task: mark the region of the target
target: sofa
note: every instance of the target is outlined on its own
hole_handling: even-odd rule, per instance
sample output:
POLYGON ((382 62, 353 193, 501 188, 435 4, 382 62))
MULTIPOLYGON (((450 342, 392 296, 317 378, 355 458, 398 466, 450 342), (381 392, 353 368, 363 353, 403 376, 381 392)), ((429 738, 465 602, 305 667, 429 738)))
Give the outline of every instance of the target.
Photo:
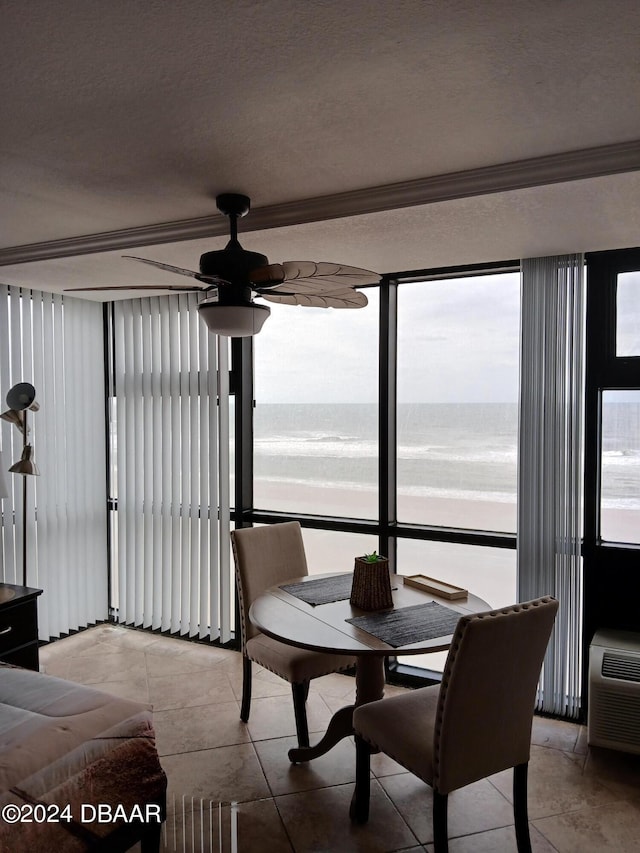
POLYGON ((6 664, 0 664, 0 853, 79 853, 85 851, 126 851, 140 840, 143 853, 158 851, 166 808, 166 777, 157 755, 151 710, 148 705, 116 697, 93 688, 6 664))

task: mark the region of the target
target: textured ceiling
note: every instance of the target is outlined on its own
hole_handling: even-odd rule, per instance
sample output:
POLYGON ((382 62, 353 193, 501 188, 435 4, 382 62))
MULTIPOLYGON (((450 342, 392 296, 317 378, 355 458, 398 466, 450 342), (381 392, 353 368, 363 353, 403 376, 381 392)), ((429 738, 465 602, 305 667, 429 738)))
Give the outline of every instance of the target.
MULTIPOLYGON (((189 2, 99 0, 6 0, 2 4, 0 58, 3 87, 0 153, 0 263, 3 249, 214 215, 214 195, 225 190, 247 192, 256 208, 263 208, 341 194, 362 190, 619 143, 640 144, 640 8, 635 0, 550 0, 543 2, 512 0, 397 0, 393 3, 356 0, 189 2)), ((518 257, 527 254, 609 248, 640 243, 637 203, 639 165, 625 174, 562 183, 561 169, 554 184, 457 199, 329 221, 254 231, 244 244, 277 260, 306 258, 358 264, 383 271, 518 257)), ((52 289, 86 283, 155 283, 158 273, 121 260, 116 252, 4 266, 0 282, 52 289)), ((201 251, 225 244, 218 238, 148 247, 146 256, 192 267, 201 251)))

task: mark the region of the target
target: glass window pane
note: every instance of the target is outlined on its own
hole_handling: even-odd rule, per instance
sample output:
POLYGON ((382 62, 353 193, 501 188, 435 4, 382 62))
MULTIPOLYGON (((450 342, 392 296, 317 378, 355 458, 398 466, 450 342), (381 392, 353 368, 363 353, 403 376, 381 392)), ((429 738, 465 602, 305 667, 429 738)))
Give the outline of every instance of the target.
POLYGON ((635 271, 618 274, 617 281, 616 328, 616 355, 620 357, 629 356, 640 356, 640 272, 635 271))
POLYGON ((303 536, 309 574, 319 574, 331 572, 353 572, 355 557, 372 552, 378 548, 378 541, 377 536, 303 528, 303 536))
POLYGON ((640 390, 627 391, 603 391, 602 416, 601 533, 603 540, 640 544, 640 390))
MULTIPOLYGON (((429 577, 443 580, 464 588, 485 601, 491 609, 513 604, 516 600, 516 551, 512 550, 428 541, 410 540, 398 540, 398 573, 403 574, 423 574, 429 577)), ((403 664, 442 672, 446 658, 446 652, 427 655, 401 656, 397 659, 403 664)))
POLYGON ((369 305, 356 311, 275 306, 263 330, 255 340, 254 503, 257 508, 293 512, 376 519, 377 515, 377 495, 378 289, 366 289, 369 305))
POLYGON ((398 516, 401 521, 436 525, 513 532, 516 528, 517 418, 519 347, 519 274, 511 273, 456 279, 400 284, 398 294, 398 516))

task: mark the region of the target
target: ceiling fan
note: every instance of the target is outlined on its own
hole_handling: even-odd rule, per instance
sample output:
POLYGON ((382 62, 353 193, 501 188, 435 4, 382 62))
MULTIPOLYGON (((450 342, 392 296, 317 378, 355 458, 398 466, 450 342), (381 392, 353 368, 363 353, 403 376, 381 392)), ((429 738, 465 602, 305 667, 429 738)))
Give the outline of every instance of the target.
MULTIPOLYGON (((368 270, 326 262, 286 262, 271 265, 265 255, 245 250, 237 239, 237 220, 250 212, 250 198, 245 195, 226 193, 216 196, 217 209, 230 219, 230 240, 224 249, 205 253, 200 258, 198 272, 143 258, 123 256, 169 272, 193 278, 202 284, 158 286, 154 285, 126 286, 127 290, 161 290, 204 293, 204 299, 198 304, 198 310, 210 330, 215 333, 232 337, 245 337, 258 334, 270 313, 270 307, 253 302, 254 295, 270 302, 316 307, 359 308, 367 304, 367 297, 355 287, 379 282, 381 276, 368 270)), ((116 287, 82 287, 75 290, 112 290, 116 287)))

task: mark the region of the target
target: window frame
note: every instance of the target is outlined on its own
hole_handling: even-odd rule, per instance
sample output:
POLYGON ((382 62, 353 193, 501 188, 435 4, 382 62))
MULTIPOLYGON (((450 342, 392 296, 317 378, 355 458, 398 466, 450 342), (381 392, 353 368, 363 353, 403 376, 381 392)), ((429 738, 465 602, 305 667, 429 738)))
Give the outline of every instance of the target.
MULTIPOLYGON (((235 395, 235 499, 230 516, 237 527, 297 520, 303 527, 349 533, 375 534, 378 538, 378 552, 388 555, 391 568, 397 567, 397 542, 404 538, 516 550, 516 533, 500 533, 482 530, 397 522, 397 352, 398 288, 409 282, 520 272, 519 260, 406 271, 383 275, 379 287, 378 435, 378 519, 355 519, 317 514, 300 514, 256 509, 253 504, 253 357, 253 342, 251 338, 232 339, 231 393, 235 395)), ((397 662, 396 657, 388 661, 389 674, 401 680, 438 681, 441 674, 397 662)))
POLYGON ((586 254, 587 278, 585 400, 585 449, 583 563, 584 570, 583 697, 588 696, 588 673, 589 645, 596 630, 604 628, 637 631, 637 603, 634 597, 619 593, 633 588, 640 555, 640 545, 605 541, 601 537, 600 518, 602 463, 602 396, 605 391, 640 389, 640 356, 616 356, 616 329, 617 277, 619 273, 640 270, 640 248, 591 252, 586 254))

